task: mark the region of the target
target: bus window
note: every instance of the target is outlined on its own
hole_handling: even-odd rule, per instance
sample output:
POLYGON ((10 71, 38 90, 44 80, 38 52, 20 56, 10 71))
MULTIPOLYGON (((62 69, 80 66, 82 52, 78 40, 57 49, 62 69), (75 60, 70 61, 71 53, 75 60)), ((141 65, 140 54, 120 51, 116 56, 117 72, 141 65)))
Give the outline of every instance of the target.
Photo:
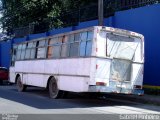
POLYGON ((80 44, 80 56, 85 56, 86 46, 86 41, 82 41, 80 44))
POLYGON ((87 31, 89 32, 85 32, 81 33, 81 37, 80 50, 80 56, 90 56, 91 54, 92 46, 92 42, 91 42, 93 38, 93 32, 91 31, 87 31))
POLYGON ((21 52, 22 44, 18 45, 18 47, 16 59, 19 60, 20 60, 21 52))
POLYGON ((60 45, 54 45, 53 48, 53 58, 59 58, 60 57, 60 53, 61 47, 60 45))
POLYGON ((80 41, 80 35, 81 34, 77 33, 75 35, 75 41, 80 41))
POLYGON ((92 42, 91 41, 87 41, 86 50, 86 56, 90 56, 92 51, 92 42))
POLYGON ((82 32, 80 36, 81 36, 81 41, 86 41, 87 37, 87 32, 82 32))
POLYGON ((22 61, 25 57, 26 44, 23 44, 22 46, 21 55, 21 59, 22 61))
POLYGON ((35 58, 36 50, 36 43, 38 42, 33 42, 32 48, 31 49, 31 53, 30 58, 33 59, 35 58))
POLYGON ((45 47, 45 43, 46 41, 45 40, 41 40, 38 42, 37 53, 37 58, 45 58, 46 48, 45 47))
POLYGON ((69 53, 69 50, 70 46, 68 42, 68 36, 63 36, 62 40, 61 53, 61 57, 68 57, 69 53))
POLYGON ((58 37, 56 40, 57 42, 53 44, 53 58, 60 58, 60 54, 62 41, 62 37, 58 37))
POLYGON ((27 47, 25 55, 25 59, 29 59, 30 57, 31 50, 33 43, 34 42, 29 42, 27 45, 27 47))
POLYGON ((59 37, 53 37, 55 38, 51 38, 49 41, 49 44, 51 45, 55 44, 53 45, 57 44, 61 44, 61 38, 59 37))
POLYGON ((135 42, 135 38, 127 37, 129 36, 124 36, 116 35, 108 33, 107 36, 107 53, 108 51, 107 55, 113 58, 119 58, 123 59, 132 60, 132 58, 133 58, 138 45, 138 42, 135 42))
POLYGON ((74 42, 74 34, 70 34, 68 40, 69 38, 69 42, 72 43, 74 42))
POLYGON ((54 43, 51 42, 54 40, 49 39, 49 44, 47 54, 47 58, 52 58, 52 56, 53 46, 49 46, 54 43))
POLYGON ((78 52, 79 54, 79 42, 74 42, 76 43, 71 43, 70 46, 70 57, 75 57, 79 55, 78 52))
POLYGON ((93 32, 92 31, 88 31, 87 41, 88 40, 92 40, 93 38, 93 32))
POLYGON ((53 38, 49 40, 49 44, 48 49, 47 58, 59 58, 60 57, 60 53, 62 41, 62 37, 56 37, 54 38, 53 38))
POLYGON ((45 46, 45 42, 47 41, 43 40, 40 40, 38 46, 39 47, 44 47, 45 46))
POLYGON ((11 65, 12 66, 14 66, 16 58, 17 48, 17 46, 13 46, 12 52, 11 65))

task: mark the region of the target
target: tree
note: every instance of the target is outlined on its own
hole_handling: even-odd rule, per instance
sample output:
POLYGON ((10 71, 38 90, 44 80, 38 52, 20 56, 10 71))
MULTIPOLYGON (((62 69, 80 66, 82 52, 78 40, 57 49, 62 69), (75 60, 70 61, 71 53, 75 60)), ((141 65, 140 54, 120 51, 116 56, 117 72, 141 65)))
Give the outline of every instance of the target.
POLYGON ((2 0, 3 4, 3 16, 0 20, 1 23, 3 28, 3 31, 6 31, 8 35, 12 35, 14 30, 17 28, 20 28, 25 26, 34 25, 34 30, 38 32, 42 32, 46 31, 51 28, 63 27, 62 26, 62 25, 70 22, 68 21, 71 17, 71 19, 75 19, 77 18, 76 14, 69 14, 72 12, 76 12, 81 7, 89 4, 93 4, 97 2, 97 0, 2 0))

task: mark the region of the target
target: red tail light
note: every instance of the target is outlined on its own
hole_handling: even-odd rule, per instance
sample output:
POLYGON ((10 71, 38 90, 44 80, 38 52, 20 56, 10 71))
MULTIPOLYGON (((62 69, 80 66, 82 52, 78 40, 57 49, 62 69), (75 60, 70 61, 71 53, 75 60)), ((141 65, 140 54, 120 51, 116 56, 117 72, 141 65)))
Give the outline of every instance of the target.
POLYGON ((99 86, 106 86, 106 83, 102 82, 96 82, 96 85, 99 86))
POLYGON ((142 86, 140 85, 134 85, 134 88, 137 89, 142 89, 142 86))

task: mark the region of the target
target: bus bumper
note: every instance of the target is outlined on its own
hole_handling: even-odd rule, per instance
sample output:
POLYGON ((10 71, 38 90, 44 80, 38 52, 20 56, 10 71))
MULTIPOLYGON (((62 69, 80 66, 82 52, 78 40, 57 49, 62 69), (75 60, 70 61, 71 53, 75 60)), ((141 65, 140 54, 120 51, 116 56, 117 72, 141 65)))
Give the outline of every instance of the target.
POLYGON ((95 92, 110 93, 115 93, 119 94, 117 93, 122 94, 127 94, 140 95, 144 95, 144 90, 140 89, 133 89, 121 88, 117 87, 119 88, 112 88, 105 86, 89 86, 89 92, 95 92))

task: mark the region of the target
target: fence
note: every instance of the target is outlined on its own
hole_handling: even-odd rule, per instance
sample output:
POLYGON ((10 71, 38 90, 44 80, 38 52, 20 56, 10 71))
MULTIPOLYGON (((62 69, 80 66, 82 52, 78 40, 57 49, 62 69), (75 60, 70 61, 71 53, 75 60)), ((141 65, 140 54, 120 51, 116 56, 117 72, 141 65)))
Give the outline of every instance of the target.
MULTIPOLYGON (((98 18, 98 5, 93 5, 89 6, 84 6, 86 7, 76 9, 69 12, 62 12, 60 16, 60 17, 49 19, 46 18, 45 20, 40 23, 34 24, 33 23, 31 28, 29 22, 29 26, 21 27, 23 28, 18 28, 14 29, 15 38, 16 37, 21 37, 30 34, 32 34, 44 32, 50 30, 50 28, 56 28, 60 26, 62 27, 73 26, 78 25, 78 23, 86 21, 94 20, 98 18), (54 24, 58 22, 59 20, 59 24, 57 25, 54 24)), ((160 3, 160 0, 104 0, 104 17, 106 18, 114 15, 115 12, 124 10, 131 9, 148 5, 157 4, 155 3, 160 3)))

